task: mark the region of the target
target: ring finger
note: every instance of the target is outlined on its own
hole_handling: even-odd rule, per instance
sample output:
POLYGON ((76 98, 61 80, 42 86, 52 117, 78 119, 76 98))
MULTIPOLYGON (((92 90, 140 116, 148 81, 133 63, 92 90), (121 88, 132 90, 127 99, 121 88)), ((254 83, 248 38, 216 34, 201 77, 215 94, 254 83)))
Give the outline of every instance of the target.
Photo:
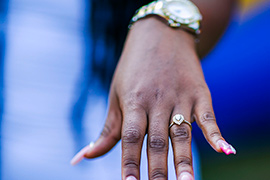
POLYGON ((175 123, 172 125, 169 131, 170 132, 170 136, 172 143, 174 155, 174 161, 177 178, 177 179, 182 180, 193 180, 192 156, 191 147, 191 126, 190 122, 191 122, 190 118, 191 110, 186 108, 183 107, 185 106, 176 106, 172 114, 172 118, 171 123, 173 119, 174 116, 177 120, 179 120, 180 125, 175 123), (181 119, 184 118, 184 120, 181 119))

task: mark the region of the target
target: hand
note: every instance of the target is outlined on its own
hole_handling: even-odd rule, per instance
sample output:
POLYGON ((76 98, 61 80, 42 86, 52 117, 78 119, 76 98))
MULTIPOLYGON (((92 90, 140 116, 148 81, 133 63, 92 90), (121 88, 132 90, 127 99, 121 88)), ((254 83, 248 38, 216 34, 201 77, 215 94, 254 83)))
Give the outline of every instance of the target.
POLYGON ((196 121, 210 145, 218 152, 235 153, 234 149, 228 144, 224 140, 216 123, 212 106, 210 93, 204 79, 199 59, 197 55, 193 36, 182 30, 176 30, 168 27, 155 17, 150 17, 135 23, 127 38, 126 43, 111 85, 108 116, 102 133, 100 137, 92 147, 88 146, 78 153, 71 163, 74 164, 84 157, 89 158, 94 158, 102 155, 106 153, 122 138, 122 179, 132 178, 140 179, 140 174, 139 169, 142 144, 146 133, 148 134, 147 143, 147 147, 149 179, 167 179, 167 168, 168 138, 171 138, 173 148, 175 168, 178 179, 193 179, 193 175, 191 149, 191 129, 187 123, 183 123, 179 126, 174 124, 170 129, 168 128, 172 118, 176 114, 180 114, 184 115, 185 119, 190 122, 196 121))

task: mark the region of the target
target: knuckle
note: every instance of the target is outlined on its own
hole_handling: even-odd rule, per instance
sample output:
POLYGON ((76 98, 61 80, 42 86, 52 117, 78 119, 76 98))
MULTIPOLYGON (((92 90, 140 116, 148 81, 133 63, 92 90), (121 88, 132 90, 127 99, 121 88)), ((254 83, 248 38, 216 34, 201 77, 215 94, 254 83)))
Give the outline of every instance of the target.
POLYGON ((126 130, 123 133, 122 139, 123 143, 137 143, 141 140, 143 136, 141 132, 136 128, 130 128, 126 130))
MULTIPOLYGON (((124 98, 123 99, 124 104, 130 108, 143 108, 143 109, 147 108, 147 105, 156 103, 163 102, 165 99, 166 91, 164 90, 165 88, 154 87, 150 89, 146 87, 142 87, 137 90, 134 90, 131 92, 124 98)), ((155 86, 154 84, 153 86, 155 86)))
POLYGON ((109 125, 105 124, 103 129, 101 133, 101 136, 106 137, 110 135, 111 133, 111 127, 109 125))
POLYGON ((204 95, 208 96, 212 95, 210 93, 210 91, 206 83, 200 83, 202 84, 197 84, 195 88, 193 88, 194 93, 196 96, 196 97, 200 98, 202 96, 206 96, 204 95))
POLYGON ((134 159, 127 159, 123 161, 123 165, 125 168, 132 169, 138 169, 139 168, 139 164, 137 160, 136 162, 134 159))
POLYGON ((216 137, 220 137, 221 135, 222 134, 218 131, 214 131, 210 133, 209 136, 209 137, 213 138, 216 137))
POLYGON ((150 174, 150 178, 151 180, 158 179, 167 179, 167 173, 165 169, 161 168, 155 168, 157 169, 153 169, 150 174))
POLYGON ((184 156, 180 156, 176 157, 176 167, 183 166, 192 166, 192 159, 190 157, 184 156))
POLYGON ((162 89, 158 88, 156 88, 154 95, 156 101, 159 101, 164 99, 164 91, 162 89))
POLYGON ((140 106, 139 107, 144 105, 146 101, 146 91, 142 90, 136 90, 135 92, 135 90, 131 92, 126 96, 128 97, 124 98, 124 102, 127 106, 132 107, 136 107, 140 106))
POLYGON ((184 127, 180 126, 182 127, 173 128, 171 134, 171 136, 172 140, 181 142, 183 141, 187 141, 191 139, 191 134, 188 128, 189 127, 184 127))
POLYGON ((162 151, 162 152, 166 150, 167 146, 167 144, 165 138, 162 137, 158 135, 153 135, 149 137, 149 147, 151 150, 159 152, 162 151))
POLYGON ((203 114, 200 118, 200 120, 201 124, 214 123, 216 123, 216 120, 214 114, 211 112, 207 112, 203 114))
POLYGON ((118 132, 114 130, 114 132, 112 128, 112 127, 106 124, 105 124, 100 136, 107 137, 111 138, 112 139, 115 141, 119 141, 120 137, 120 133, 116 133, 118 132))

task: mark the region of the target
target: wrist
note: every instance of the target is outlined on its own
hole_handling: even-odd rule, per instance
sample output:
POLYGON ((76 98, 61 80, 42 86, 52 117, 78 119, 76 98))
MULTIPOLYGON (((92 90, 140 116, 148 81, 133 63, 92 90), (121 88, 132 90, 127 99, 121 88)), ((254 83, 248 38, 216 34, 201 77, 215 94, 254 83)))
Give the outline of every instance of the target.
POLYGON ((126 47, 130 45, 134 48, 142 48, 152 49, 158 46, 168 50, 172 50, 177 48, 179 52, 184 52, 187 54, 197 56, 195 39, 194 35, 191 34, 182 29, 178 28, 179 29, 172 28, 168 26, 160 20, 158 16, 149 16, 149 17, 142 19, 134 24, 132 28, 129 32, 126 43, 126 47), (138 43, 139 47, 136 47, 138 43))

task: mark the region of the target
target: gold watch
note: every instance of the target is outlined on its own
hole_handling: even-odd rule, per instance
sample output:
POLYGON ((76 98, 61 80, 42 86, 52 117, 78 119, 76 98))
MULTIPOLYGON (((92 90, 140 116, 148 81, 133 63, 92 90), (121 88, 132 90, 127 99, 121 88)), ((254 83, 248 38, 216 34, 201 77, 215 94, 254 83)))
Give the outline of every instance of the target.
POLYGON ((199 35, 201 31, 200 30, 200 23, 202 19, 202 16, 197 7, 195 4, 188 0, 156 0, 144 6, 137 10, 131 21, 129 28, 131 28, 132 24, 140 19, 144 18, 151 15, 156 15, 162 18, 170 27, 177 28, 182 28, 196 35, 199 35))

